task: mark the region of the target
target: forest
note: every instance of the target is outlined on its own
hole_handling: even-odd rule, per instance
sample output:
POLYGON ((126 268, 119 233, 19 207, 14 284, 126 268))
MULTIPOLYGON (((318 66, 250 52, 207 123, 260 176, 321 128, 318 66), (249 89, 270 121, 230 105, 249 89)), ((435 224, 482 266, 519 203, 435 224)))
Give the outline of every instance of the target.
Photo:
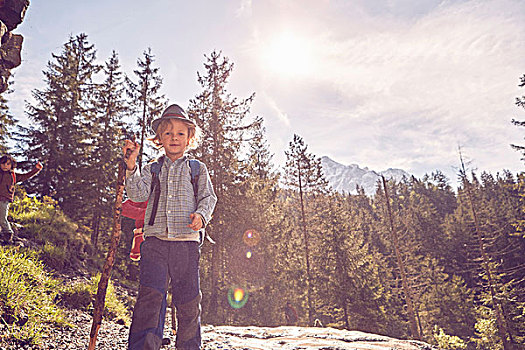
MULTIPOLYGON (((33 90, 34 102, 28 102, 25 111, 30 121, 28 126, 19 125, 7 106, 9 94, 0 95, 0 149, 26 161, 18 164, 27 171, 35 160, 45 165, 41 173, 22 185, 28 194, 41 198, 52 198, 66 215, 87 230, 91 249, 107 251, 113 213, 114 191, 123 140, 135 136, 144 151, 139 161, 142 166, 159 155, 146 140, 151 136, 150 122, 158 116, 169 102, 181 103, 203 131, 202 144, 190 154, 207 165, 219 201, 206 231, 216 244, 203 243, 201 259, 201 287, 203 294, 203 323, 221 325, 279 326, 284 324, 284 307, 289 302, 298 311, 300 326, 312 326, 317 322, 330 327, 375 333, 400 338, 418 339, 450 349, 525 349, 525 173, 513 174, 503 169, 496 174, 470 169, 469 164, 460 162, 457 189, 438 169, 422 178, 411 177, 398 182, 385 179, 377 184, 377 194, 368 197, 359 187, 356 194, 338 193, 332 190, 323 175, 320 158, 308 150, 307 140, 296 134, 285 151, 286 165, 276 168, 265 136, 264 117, 251 114, 251 106, 257 95, 234 97, 227 88, 234 65, 221 51, 214 51, 204 56, 203 70, 196 75, 201 92, 189 101, 169 101, 160 92, 163 80, 152 49, 146 49, 131 74, 123 73, 116 51, 102 63, 86 34, 71 35, 59 52, 53 54, 43 74, 45 88, 33 90)), ((137 266, 121 248, 113 279, 133 279, 137 266)), ((525 109, 525 96, 516 98, 516 105, 525 109)), ((517 127, 525 126, 525 122, 513 120, 517 127)), ((525 149, 515 145, 517 156, 525 149)), ((525 87, 525 74, 519 86, 525 87)))

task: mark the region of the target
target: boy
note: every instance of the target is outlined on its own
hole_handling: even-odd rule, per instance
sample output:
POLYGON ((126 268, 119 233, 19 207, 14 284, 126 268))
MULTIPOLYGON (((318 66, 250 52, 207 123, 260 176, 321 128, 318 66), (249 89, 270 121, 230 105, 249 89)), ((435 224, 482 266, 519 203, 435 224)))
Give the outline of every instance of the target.
POLYGON ((136 159, 139 153, 139 145, 127 139, 123 149, 124 155, 128 149, 132 151, 126 161, 127 169, 126 191, 131 200, 139 202, 148 201, 145 217, 144 234, 145 241, 141 245, 139 292, 135 306, 130 330, 128 349, 159 349, 161 345, 166 308, 166 293, 170 277, 173 296, 177 310, 178 328, 176 344, 177 349, 193 350, 200 349, 201 343, 200 320, 200 307, 201 297, 199 275, 200 242, 203 236, 205 226, 210 220, 217 200, 206 166, 201 162, 196 199, 191 181, 189 161, 184 154, 186 150, 197 146, 198 129, 194 121, 188 118, 182 108, 177 105, 171 105, 163 112, 162 116, 152 122, 152 128, 155 132, 155 137, 151 140, 155 145, 164 149, 164 155, 158 176, 160 191, 157 201, 155 199, 154 176, 151 170, 152 164, 147 164, 141 172, 136 166, 136 159), (159 202, 155 211, 155 202, 159 202))
POLYGON ((9 205, 13 202, 15 185, 18 182, 22 182, 37 174, 42 169, 42 165, 39 161, 30 172, 23 174, 15 173, 14 169, 16 168, 17 163, 14 158, 8 155, 0 156, 0 226, 2 230, 2 235, 1 240, 6 243, 9 244, 13 243, 13 239, 14 233, 8 220, 8 215, 9 205))

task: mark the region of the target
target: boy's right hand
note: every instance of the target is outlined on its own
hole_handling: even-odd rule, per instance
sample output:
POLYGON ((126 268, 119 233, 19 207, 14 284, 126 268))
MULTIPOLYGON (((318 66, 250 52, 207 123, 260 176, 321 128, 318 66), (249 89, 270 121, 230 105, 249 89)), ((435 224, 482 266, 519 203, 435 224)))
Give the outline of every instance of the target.
POLYGON ((130 140, 125 140, 125 143, 123 147, 123 151, 125 159, 125 161, 127 165, 127 169, 131 171, 131 170, 135 169, 136 165, 136 160, 139 154, 140 146, 137 142, 134 142, 130 140), (127 154, 129 149, 130 152, 129 155, 127 154))

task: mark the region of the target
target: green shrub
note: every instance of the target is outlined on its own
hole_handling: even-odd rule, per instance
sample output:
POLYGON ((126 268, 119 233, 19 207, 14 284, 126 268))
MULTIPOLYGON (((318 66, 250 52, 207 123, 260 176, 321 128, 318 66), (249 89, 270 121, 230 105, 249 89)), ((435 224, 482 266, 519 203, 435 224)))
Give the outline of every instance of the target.
MULTIPOLYGON (((480 317, 477 321, 475 325, 476 332, 476 336, 472 339, 476 344, 477 349, 503 350, 503 345, 501 340, 497 334, 497 327, 495 317, 491 318, 486 318, 480 317)), ((488 315, 491 311, 486 308, 484 308, 488 310, 485 313, 488 315)))
POLYGON ((20 251, 14 248, 8 248, 0 247, 0 322, 5 325, 4 330, 5 339, 15 339, 22 342, 38 344, 47 325, 53 323, 62 325, 66 323, 63 314, 54 302, 57 291, 58 282, 47 275, 42 264, 33 254, 20 251))
POLYGON ((447 335, 444 330, 436 325, 434 328, 433 336, 439 347, 443 349, 448 349, 452 350, 461 349, 466 349, 467 345, 462 339, 456 336, 447 335))

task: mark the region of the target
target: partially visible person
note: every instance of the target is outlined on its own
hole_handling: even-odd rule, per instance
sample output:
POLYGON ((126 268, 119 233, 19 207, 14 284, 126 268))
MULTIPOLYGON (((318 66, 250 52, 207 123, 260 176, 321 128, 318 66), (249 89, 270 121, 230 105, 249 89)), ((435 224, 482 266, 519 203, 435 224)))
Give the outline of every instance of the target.
POLYGON ((12 203, 14 199, 15 185, 16 183, 25 181, 35 175, 44 167, 42 165, 39 161, 30 172, 22 174, 14 171, 17 165, 16 159, 9 155, 3 155, 0 159, 0 220, 1 234, 0 238, 3 243, 12 244, 14 237, 14 232, 8 220, 8 214, 10 203, 12 203))
POLYGON ((126 246, 129 252, 131 261, 140 261, 140 244, 144 241, 143 234, 144 218, 148 201, 140 202, 135 202, 129 199, 128 199, 122 203, 122 230, 126 236, 126 246))

